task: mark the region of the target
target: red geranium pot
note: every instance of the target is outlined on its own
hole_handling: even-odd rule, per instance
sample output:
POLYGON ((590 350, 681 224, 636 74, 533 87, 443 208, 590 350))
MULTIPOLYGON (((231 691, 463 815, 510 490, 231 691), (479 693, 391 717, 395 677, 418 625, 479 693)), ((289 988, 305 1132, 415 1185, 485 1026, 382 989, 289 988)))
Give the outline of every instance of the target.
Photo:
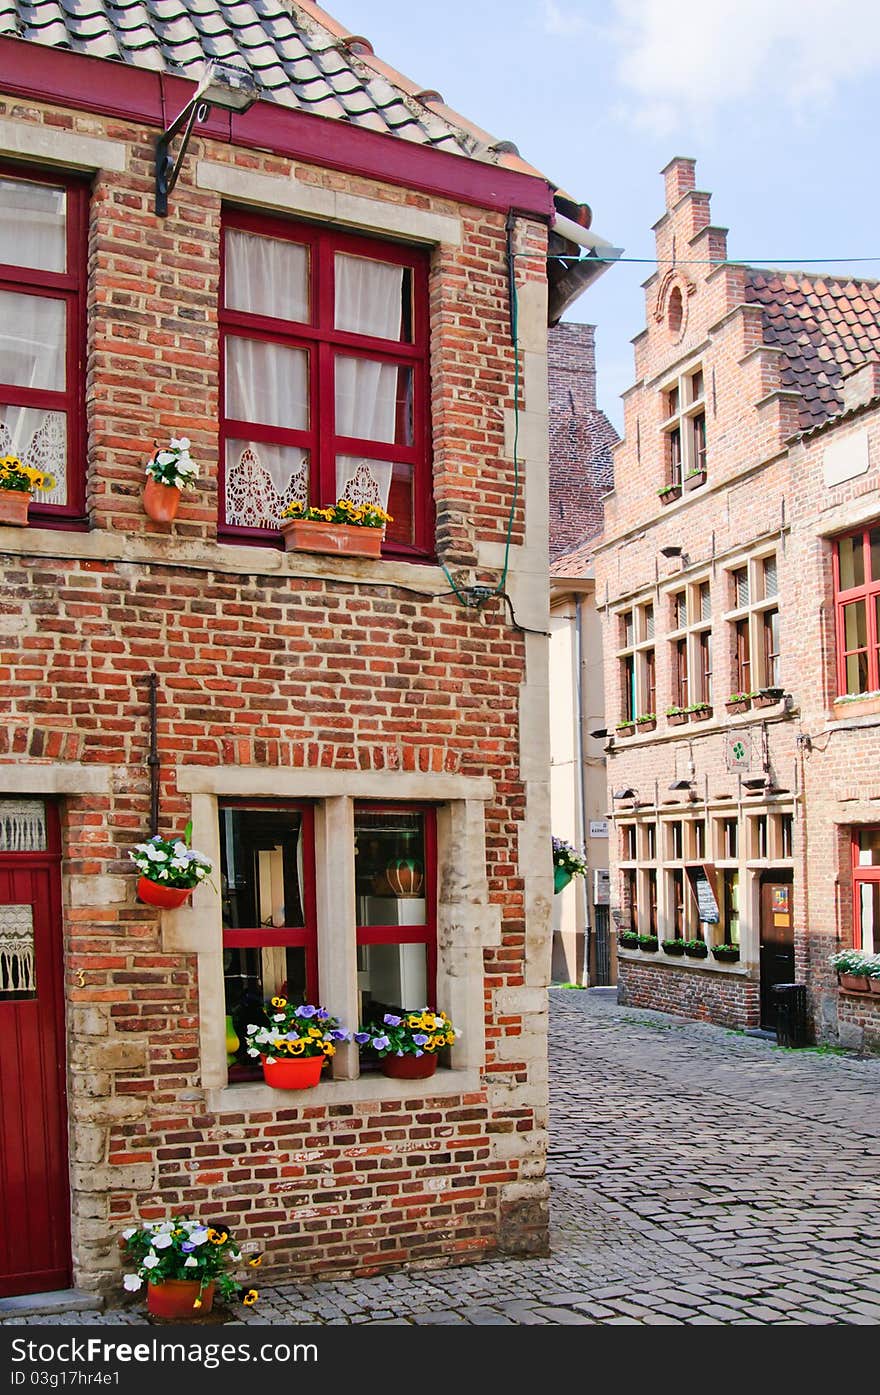
POLYGON ((183 904, 191 894, 193 888, 183 888, 163 885, 152 881, 140 875, 137 885, 137 896, 142 902, 165 909, 176 908, 183 904))
POLYGON ((159 1283, 147 1283, 147 1311, 155 1316, 174 1319, 199 1317, 212 1311, 215 1283, 209 1282, 199 1294, 200 1285, 198 1280, 164 1280, 159 1283), (196 1307, 196 1301, 201 1298, 200 1306, 196 1307))
POLYGON ((381 1067, 383 1074, 391 1078, 410 1079, 423 1079, 432 1076, 435 1072, 437 1061, 436 1052, 424 1052, 420 1057, 408 1052, 401 1056, 391 1053, 381 1058, 381 1067))
POLYGON ((265 1082, 273 1088, 282 1089, 305 1089, 318 1084, 326 1057, 322 1055, 276 1058, 269 1062, 265 1056, 261 1057, 265 1082))

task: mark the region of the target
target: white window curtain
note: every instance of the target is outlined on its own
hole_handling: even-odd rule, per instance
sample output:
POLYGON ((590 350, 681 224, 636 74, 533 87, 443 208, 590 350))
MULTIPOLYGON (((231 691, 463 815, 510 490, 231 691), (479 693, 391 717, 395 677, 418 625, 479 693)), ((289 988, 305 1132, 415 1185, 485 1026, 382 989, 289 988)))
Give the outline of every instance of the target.
MULTIPOLYGON (((308 428, 308 357, 305 352, 268 342, 229 337, 226 341, 226 416, 242 421, 291 429, 308 428)), ((308 502, 308 453, 302 448, 247 440, 227 441, 226 458, 226 520, 231 526, 277 528, 281 510, 292 501, 308 502)))
MULTIPOLYGON (((404 268, 339 253, 335 259, 335 326, 341 330, 384 339, 399 339, 401 331, 401 303, 404 268)), ((395 440, 398 374, 410 370, 342 353, 335 359, 335 406, 337 435, 389 442, 395 440)), ((351 499, 353 503, 374 502, 386 509, 391 479, 390 463, 342 456, 337 459, 337 496, 351 499)))
POLYGON ((53 272, 64 272, 66 268, 66 196, 65 189, 3 178, 0 182, 0 262, 53 272))
POLYGON ((282 510, 293 501, 308 504, 308 452, 298 447, 288 447, 267 443, 233 439, 226 442, 225 470, 225 516, 229 526, 269 529, 278 528, 282 510))
POLYGON ((36 389, 63 391, 65 386, 66 308, 64 301, 40 296, 0 291, 0 383, 36 389))
POLYGON ((229 228, 225 240, 225 303, 228 308, 300 323, 309 321, 309 254, 307 248, 298 244, 229 228))

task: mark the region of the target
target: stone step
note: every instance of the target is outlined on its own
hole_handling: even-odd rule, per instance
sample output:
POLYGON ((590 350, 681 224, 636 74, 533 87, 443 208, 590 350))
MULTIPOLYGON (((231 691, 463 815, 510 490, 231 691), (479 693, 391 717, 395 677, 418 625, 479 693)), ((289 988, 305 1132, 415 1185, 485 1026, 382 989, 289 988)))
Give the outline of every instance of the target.
POLYGON ((0 1298, 0 1320, 11 1317, 34 1316, 58 1314, 73 1311, 103 1311, 104 1301, 100 1295, 81 1290, 69 1289, 62 1290, 0 1298))

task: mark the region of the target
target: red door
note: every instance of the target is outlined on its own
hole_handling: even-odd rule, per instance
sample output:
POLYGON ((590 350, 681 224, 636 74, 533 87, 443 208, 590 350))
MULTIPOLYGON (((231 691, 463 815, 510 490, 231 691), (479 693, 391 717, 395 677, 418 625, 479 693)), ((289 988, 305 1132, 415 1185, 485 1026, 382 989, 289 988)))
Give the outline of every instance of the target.
POLYGON ((66 1288, 71 1279, 61 928, 60 845, 57 811, 36 801, 3 801, 0 805, 0 848, 31 848, 35 850, 0 851, 0 1297, 66 1288))

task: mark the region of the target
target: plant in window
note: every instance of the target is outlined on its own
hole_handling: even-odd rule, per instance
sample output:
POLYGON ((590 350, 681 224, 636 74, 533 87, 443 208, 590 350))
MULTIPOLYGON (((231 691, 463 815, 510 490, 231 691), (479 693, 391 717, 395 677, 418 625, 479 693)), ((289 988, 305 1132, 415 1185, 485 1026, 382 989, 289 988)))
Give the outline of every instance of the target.
POLYGON ((638 715, 635 720, 637 726, 652 726, 656 725, 656 713, 651 712, 638 715))
MULTIPOLYGON (((233 1269, 242 1259, 241 1251, 228 1230, 187 1216, 157 1223, 145 1222, 122 1230, 118 1243, 126 1260, 135 1267, 123 1277, 126 1292, 137 1293, 147 1284, 147 1310, 155 1316, 180 1318, 200 1316, 211 1311, 215 1295, 224 1301, 240 1298, 246 1306, 252 1306, 258 1299, 258 1290, 244 1286, 234 1275, 233 1269)), ((254 1254, 247 1263, 253 1268, 257 1268, 262 1257, 254 1254)))
POLYGON ((665 953, 675 956, 683 955, 685 947, 685 942, 681 939, 664 939, 662 942, 662 947, 665 953))
POLYGON ((143 493, 144 510, 154 521, 169 522, 176 516, 180 501, 181 489, 194 486, 198 476, 198 467, 190 455, 190 442, 188 438, 171 438, 168 446, 162 447, 157 444, 157 448, 147 463, 145 473, 147 477, 143 493))
POLYGON ((453 1043, 460 1034, 453 1026, 449 1016, 444 1012, 426 1007, 417 1011, 390 1012, 383 1014, 381 1023, 366 1025, 353 1035, 355 1040, 362 1048, 369 1048, 378 1055, 383 1073, 398 1078, 425 1078, 433 1074, 436 1067, 438 1052, 453 1043))
POLYGON ((641 934, 637 936, 638 946, 642 951, 649 952, 656 952, 659 946, 659 938, 655 935, 643 935, 641 934))
POLYGON ((264 1005, 264 1022, 247 1024, 245 1035, 246 1051, 251 1058, 261 1060, 265 1082, 275 1088, 292 1089, 306 1088, 319 1082, 322 1068, 335 1054, 339 1043, 352 1041, 352 1034, 323 1007, 310 1004, 296 1005, 277 995, 264 1005))
POLYGON ((213 865, 206 856, 191 847, 192 820, 187 823, 182 836, 170 839, 155 835, 145 842, 137 844, 128 854, 140 873, 136 894, 142 902, 168 909, 182 905, 192 890, 210 877, 213 865))
POLYGON ((687 722, 689 713, 687 709, 678 705, 672 705, 666 708, 666 716, 670 725, 678 725, 687 722))
POLYGON ((684 941, 684 951, 687 956, 697 958, 706 958, 708 955, 708 945, 704 940, 698 939, 691 939, 684 941))
POLYGON ((24 464, 18 456, 10 454, 0 457, 0 522, 20 526, 27 526, 30 495, 39 490, 51 490, 57 482, 52 475, 24 464))
POLYGON ((739 960, 740 956, 740 948, 738 944, 728 943, 724 943, 712 946, 712 952, 713 956, 717 961, 724 962, 735 962, 739 960))
POLYGON ((618 941, 620 946, 626 948, 638 948, 639 937, 637 932, 632 930, 624 930, 620 932, 618 941))
POLYGON ((836 970, 840 987, 849 992, 880 992, 880 955, 872 955, 853 949, 846 949, 829 956, 829 964, 836 970))
POLYGON ((379 557, 386 524, 394 520, 385 510, 373 503, 355 504, 343 497, 334 504, 326 507, 307 506, 295 500, 280 513, 280 526, 286 550, 345 553, 351 555, 379 557))
POLYGON ((622 733, 627 733, 633 731, 635 724, 635 719, 626 719, 616 724, 615 731, 622 733))

